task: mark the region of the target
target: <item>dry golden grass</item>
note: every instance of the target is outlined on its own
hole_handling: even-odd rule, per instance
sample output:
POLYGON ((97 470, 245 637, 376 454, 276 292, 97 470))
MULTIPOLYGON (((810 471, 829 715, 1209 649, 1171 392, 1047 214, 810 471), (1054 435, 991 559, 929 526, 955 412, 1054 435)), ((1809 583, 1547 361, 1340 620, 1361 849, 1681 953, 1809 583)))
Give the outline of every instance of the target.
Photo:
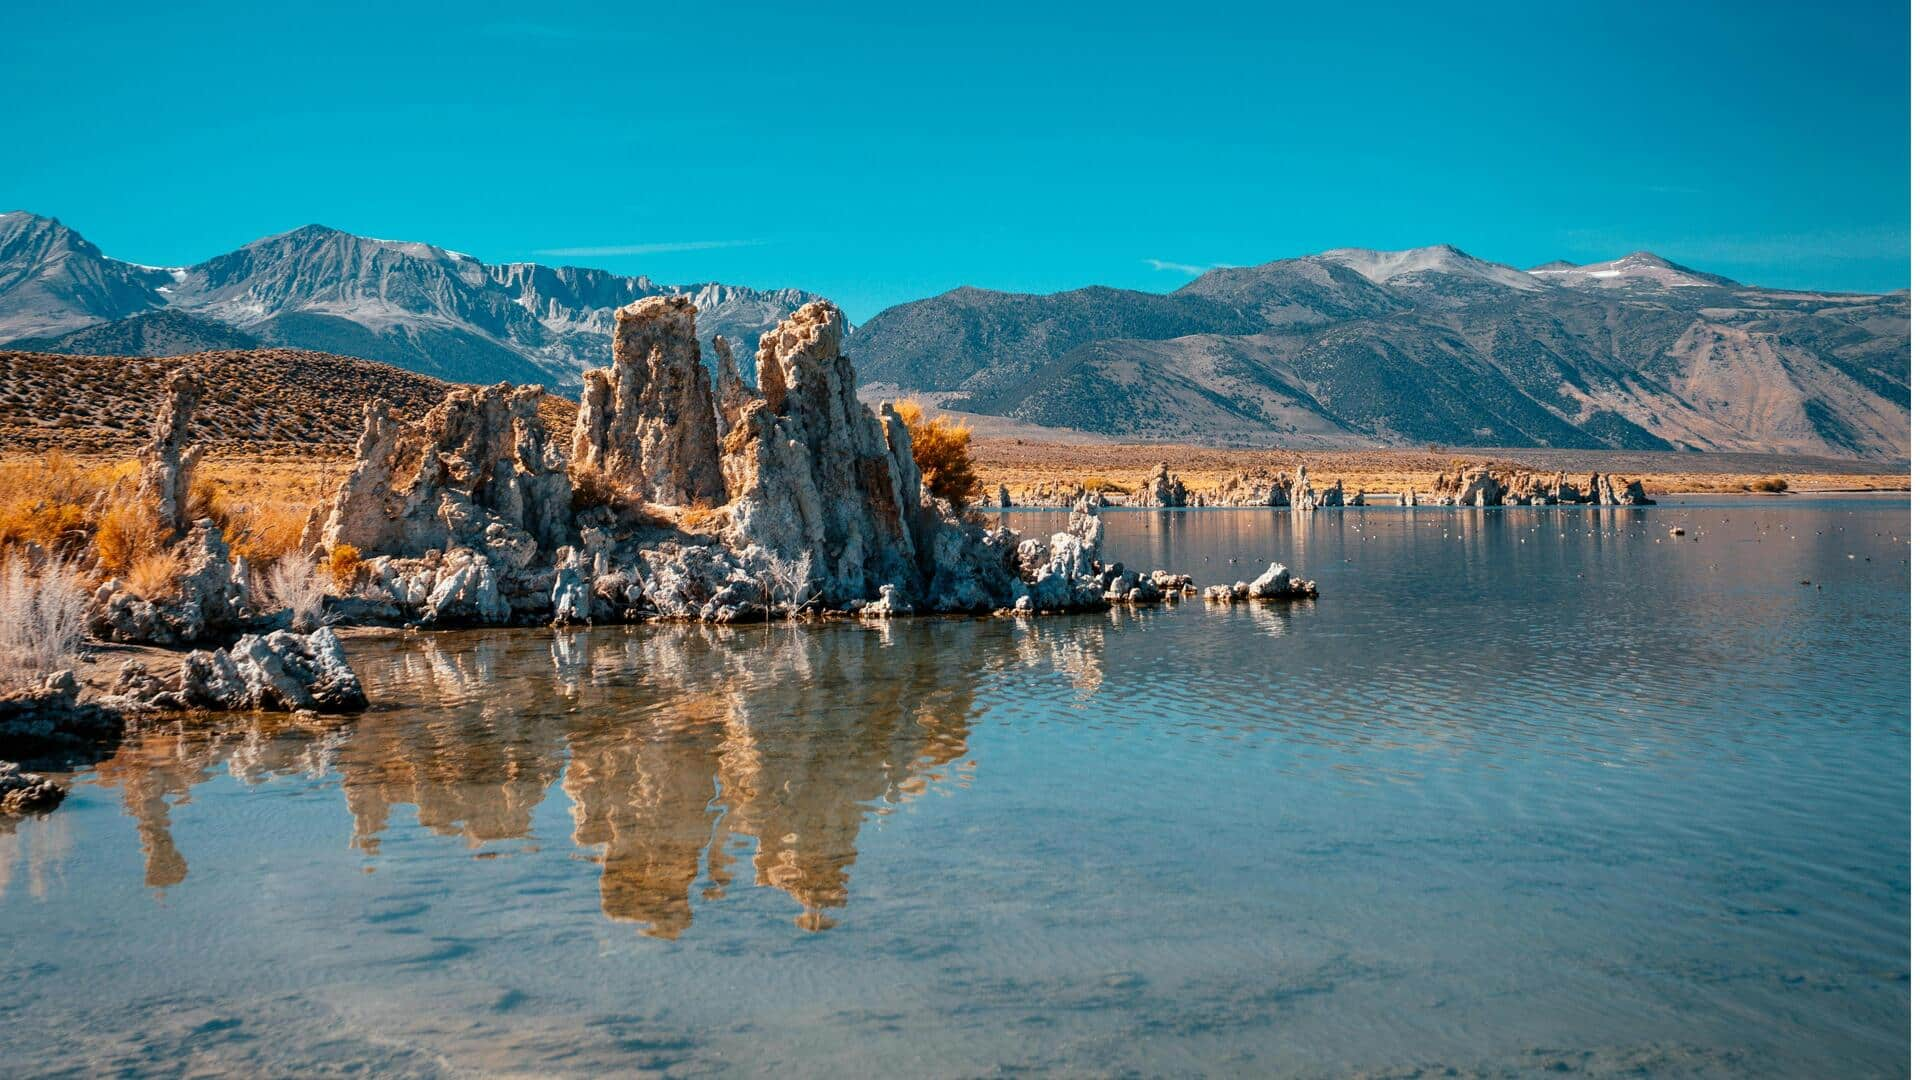
POLYGON ((126 573, 140 559, 159 550, 165 539, 158 522, 157 509, 130 496, 109 506, 94 522, 93 544, 101 569, 108 574, 126 573))
MULTIPOLYGON (((126 575, 140 558, 158 551, 165 542, 153 507, 136 500, 137 466, 130 458, 77 457, 55 452, 0 459, 0 552, 33 545, 71 558, 92 551, 100 575, 126 575)), ((202 462, 190 498, 190 513, 216 520, 235 554, 247 557, 256 568, 264 569, 297 547, 310 511, 330 498, 344 470, 344 461, 322 457, 298 462, 270 459, 235 458, 202 462)))
POLYGON ((702 502, 698 502, 681 512, 679 522, 681 528, 693 532, 708 533, 716 531, 728 521, 727 513, 702 502))
POLYGON ((305 462, 235 458, 203 462, 196 475, 192 506, 195 516, 211 517, 221 528, 234 555, 246 557, 254 568, 264 570, 297 549, 310 512, 330 499, 346 467, 343 461, 326 458, 305 462))
POLYGON ((81 462, 59 451, 0 461, 0 551, 30 544, 69 557, 84 548, 93 536, 95 515, 108 493, 131 481, 132 470, 97 462, 81 462))
POLYGON ((144 600, 156 601, 173 595, 177 589, 179 579, 185 568, 185 561, 176 548, 163 551, 147 551, 136 556, 125 570, 123 580, 129 590, 144 600))
POLYGON ((627 501, 620 485, 599 468, 583 464, 574 464, 569 471, 569 478, 572 488, 571 505, 576 513, 603 507, 618 509, 627 501))

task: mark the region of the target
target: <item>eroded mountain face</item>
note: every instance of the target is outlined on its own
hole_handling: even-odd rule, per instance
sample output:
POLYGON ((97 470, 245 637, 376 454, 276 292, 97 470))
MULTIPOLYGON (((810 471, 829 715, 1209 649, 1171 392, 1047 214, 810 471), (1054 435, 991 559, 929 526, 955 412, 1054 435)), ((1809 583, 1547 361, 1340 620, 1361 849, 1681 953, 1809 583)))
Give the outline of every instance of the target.
POLYGON ((288 346, 377 360, 453 381, 533 383, 577 387, 581 371, 606 361, 618 307, 652 296, 685 296, 699 310, 703 324, 752 356, 759 335, 815 297, 796 289, 761 290, 716 283, 676 286, 591 269, 522 263, 492 264, 428 244, 367 238, 316 225, 263 239, 189 268, 149 268, 114 260, 58 221, 17 211, 0 216, 0 341, 18 341, 21 349, 88 354, 111 350, 171 356, 217 348, 288 346))
POLYGON ((1126 437, 1212 442, 1344 446, 1408 444, 1789 452, 1904 459, 1910 431, 1910 296, 1801 293, 1746 286, 1642 252, 1588 267, 1558 262, 1523 272, 1440 246, 1393 253, 1346 249, 1258 266, 1212 270, 1169 296, 1098 288, 1034 297, 967 288, 884 311, 855 332, 849 348, 871 380, 938 397, 949 407, 1126 437))

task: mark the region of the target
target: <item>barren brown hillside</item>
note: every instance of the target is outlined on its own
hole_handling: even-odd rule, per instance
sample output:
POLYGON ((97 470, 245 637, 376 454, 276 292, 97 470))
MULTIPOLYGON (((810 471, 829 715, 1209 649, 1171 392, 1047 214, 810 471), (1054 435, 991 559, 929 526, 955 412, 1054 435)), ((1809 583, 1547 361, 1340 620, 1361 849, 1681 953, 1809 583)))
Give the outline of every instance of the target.
MULTIPOLYGON (((82 356, 0 351, 0 443, 10 451, 57 449, 73 455, 116 454, 131 451, 144 440, 166 375, 179 367, 191 367, 203 373, 208 392, 195 419, 196 434, 216 455, 349 454, 360 430, 363 403, 377 398, 407 417, 423 413, 444 396, 450 383, 376 362, 309 351, 269 349, 206 352, 177 357, 82 356)), ((572 403, 555 398, 549 420, 564 429, 571 426, 572 403)))

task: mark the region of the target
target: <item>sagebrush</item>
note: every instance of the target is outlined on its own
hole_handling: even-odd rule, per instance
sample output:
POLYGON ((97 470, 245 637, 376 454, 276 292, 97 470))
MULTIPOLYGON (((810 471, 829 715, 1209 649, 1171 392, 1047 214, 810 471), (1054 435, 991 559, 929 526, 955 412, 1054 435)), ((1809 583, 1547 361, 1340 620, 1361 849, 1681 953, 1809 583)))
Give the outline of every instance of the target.
POLYGON ((82 578, 69 561, 58 557, 48 558, 36 567, 25 557, 10 556, 0 568, 0 682, 15 685, 36 681, 54 672, 74 666, 86 636, 85 616, 88 594, 82 578))

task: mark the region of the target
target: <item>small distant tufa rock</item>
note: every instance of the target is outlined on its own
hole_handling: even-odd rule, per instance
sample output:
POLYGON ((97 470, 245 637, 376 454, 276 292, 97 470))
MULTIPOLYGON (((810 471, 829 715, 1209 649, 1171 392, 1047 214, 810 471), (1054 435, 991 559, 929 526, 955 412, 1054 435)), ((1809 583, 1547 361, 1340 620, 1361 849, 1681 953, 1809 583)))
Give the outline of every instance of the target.
POLYGON ((1168 462, 1162 460, 1147 478, 1135 499, 1136 505, 1149 508, 1182 508, 1189 505, 1189 494, 1184 483, 1172 473, 1168 462))
POLYGON ((1585 504, 1605 506, 1650 505, 1654 502, 1645 493, 1641 482, 1620 476, 1592 473, 1584 486, 1572 483, 1566 473, 1545 474, 1514 470, 1497 470, 1490 466, 1483 465, 1462 468, 1435 477, 1433 500, 1437 505, 1468 506, 1585 504))
POLYGON ((1264 470, 1241 472, 1232 475, 1204 497, 1207 505, 1227 507, 1280 507, 1289 505, 1291 486, 1287 481, 1264 470))
POLYGON ((1317 584, 1312 581, 1294 578, 1283 564, 1274 562, 1251 583, 1243 581, 1228 585, 1215 585, 1207 587, 1203 596, 1208 601, 1229 603, 1256 600, 1286 600, 1318 597, 1317 584))

